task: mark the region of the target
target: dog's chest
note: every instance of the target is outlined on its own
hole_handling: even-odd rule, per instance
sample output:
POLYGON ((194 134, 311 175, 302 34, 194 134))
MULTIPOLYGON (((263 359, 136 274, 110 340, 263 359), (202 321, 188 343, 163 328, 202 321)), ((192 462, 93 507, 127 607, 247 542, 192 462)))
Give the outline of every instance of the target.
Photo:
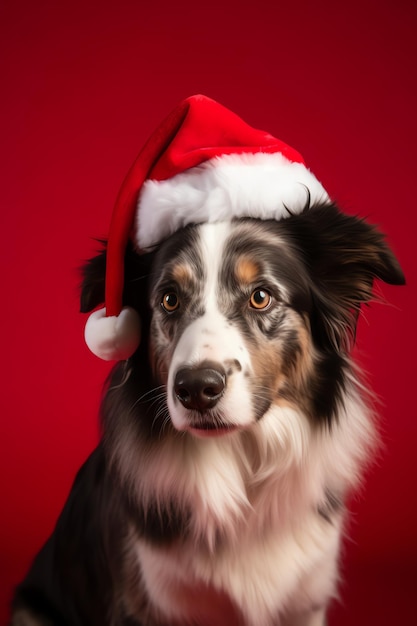
POLYGON ((294 535, 291 531, 270 533, 257 539, 245 537, 241 544, 215 554, 202 553, 195 544, 183 545, 170 549, 156 548, 145 542, 137 541, 136 551, 141 571, 141 578, 149 604, 157 609, 160 620, 155 623, 175 625, 195 624, 206 626, 272 626, 283 607, 291 607, 302 610, 323 602, 333 584, 333 569, 337 546, 339 530, 320 521, 308 520, 307 528, 294 535), (327 561, 330 568, 329 572, 318 585, 314 572, 327 561))
POLYGON ((176 624, 183 626, 184 622, 184 618, 192 624, 196 623, 200 626, 235 626, 241 626, 244 622, 240 613, 226 593, 217 590, 213 587, 206 586, 201 584, 192 586, 184 585, 179 584, 176 590, 176 600, 179 609, 183 610, 183 616, 176 621, 176 624))
POLYGON ((125 604, 130 614, 139 620, 163 626, 184 626, 188 624, 197 624, 201 626, 242 626, 246 623, 236 603, 217 577, 213 575, 212 568, 205 565, 197 549, 193 550, 191 546, 185 546, 173 548, 158 548, 140 540, 136 540, 135 545, 137 574, 134 578, 135 583, 125 590, 125 604))

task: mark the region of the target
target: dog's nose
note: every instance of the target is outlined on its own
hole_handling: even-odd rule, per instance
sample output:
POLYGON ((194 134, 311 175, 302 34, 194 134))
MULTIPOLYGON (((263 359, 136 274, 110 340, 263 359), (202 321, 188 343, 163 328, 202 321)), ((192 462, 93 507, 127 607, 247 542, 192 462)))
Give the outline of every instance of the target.
POLYGON ((178 371, 175 377, 174 390, 176 396, 185 408, 203 411, 214 407, 223 394, 226 384, 226 373, 220 365, 216 364, 210 365, 198 368, 185 368, 178 371))

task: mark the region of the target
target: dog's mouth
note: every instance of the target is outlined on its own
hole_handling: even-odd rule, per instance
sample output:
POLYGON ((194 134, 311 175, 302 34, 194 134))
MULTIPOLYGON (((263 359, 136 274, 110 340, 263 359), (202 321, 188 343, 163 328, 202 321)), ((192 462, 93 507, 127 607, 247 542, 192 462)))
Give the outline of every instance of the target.
POLYGON ((191 422, 187 428, 188 432, 198 437, 204 438, 215 437, 223 436, 231 433, 237 430, 237 426, 233 424, 229 424, 224 422, 215 421, 207 421, 201 420, 197 422, 191 422))

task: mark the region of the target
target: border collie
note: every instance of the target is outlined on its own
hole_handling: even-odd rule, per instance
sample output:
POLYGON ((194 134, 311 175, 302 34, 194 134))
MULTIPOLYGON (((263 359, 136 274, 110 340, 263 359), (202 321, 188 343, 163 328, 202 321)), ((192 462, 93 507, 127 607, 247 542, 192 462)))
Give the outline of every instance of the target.
MULTIPOLYGON (((377 441, 369 399, 350 356, 360 306, 371 300, 374 278, 398 285, 405 283, 399 264, 376 228, 355 217, 345 215, 331 202, 314 205, 279 221, 244 218, 184 227, 162 242, 152 253, 137 255, 131 246, 126 252, 124 302, 138 311, 142 321, 142 342, 134 356, 114 366, 107 383, 101 407, 102 441, 80 470, 57 525, 14 596, 12 626, 323 626, 328 603, 337 593, 339 552, 346 514, 344 502, 356 485, 377 441)), ((85 266, 81 303, 82 312, 90 311, 104 300, 105 250, 85 266)))

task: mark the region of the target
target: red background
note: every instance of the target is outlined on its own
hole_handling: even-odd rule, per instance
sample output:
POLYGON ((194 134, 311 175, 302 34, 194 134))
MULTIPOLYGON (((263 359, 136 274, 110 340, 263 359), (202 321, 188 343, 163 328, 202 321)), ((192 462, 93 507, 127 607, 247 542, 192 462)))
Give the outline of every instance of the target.
POLYGON ((253 125, 266 129, 300 151, 318 178, 348 212, 359 213, 382 226, 409 279, 407 288, 381 288, 391 306, 375 304, 360 322, 357 352, 381 401, 380 412, 385 447, 360 496, 352 501, 353 514, 344 553, 343 602, 332 610, 330 625, 406 624, 416 616, 412 588, 417 566, 415 353, 416 209, 416 4, 407 0, 294 2, 239 0, 206 3, 120 0, 116 2, 7 0, 1 4, 0 57, 4 63, 1 94, 2 145, 1 157, 2 371, 0 454, 0 624, 4 621, 12 586, 23 576, 31 558, 52 529, 76 470, 96 442, 98 397, 108 366, 90 355, 82 341, 84 319, 77 311, 78 265, 96 249, 92 238, 106 235, 112 205, 122 179, 147 136, 180 99, 202 91, 238 113, 253 125))

